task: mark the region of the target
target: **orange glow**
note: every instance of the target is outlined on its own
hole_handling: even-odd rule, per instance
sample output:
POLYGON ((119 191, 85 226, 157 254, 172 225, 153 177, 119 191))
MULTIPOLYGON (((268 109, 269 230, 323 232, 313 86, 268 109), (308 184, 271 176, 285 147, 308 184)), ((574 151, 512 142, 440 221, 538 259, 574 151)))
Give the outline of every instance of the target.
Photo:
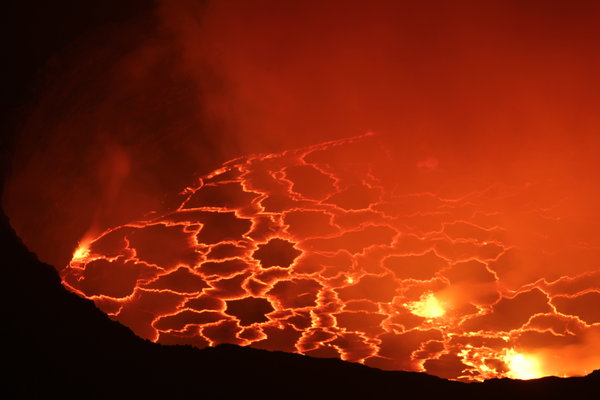
POLYGON ((411 310, 411 313, 415 315, 426 318, 437 318, 443 316, 446 312, 442 304, 436 297, 433 293, 429 292, 423 295, 422 295, 420 300, 416 302, 410 303, 406 306, 411 310))
POLYGON ((90 252, 89 245, 90 245, 89 241, 83 241, 81 242, 73 253, 72 263, 83 261, 89 256, 90 252))
POLYGON ((511 349, 505 357, 504 359, 509 369, 508 375, 512 378, 525 380, 538 378, 543 376, 543 373, 540 368, 539 361, 534 356, 517 353, 511 349))

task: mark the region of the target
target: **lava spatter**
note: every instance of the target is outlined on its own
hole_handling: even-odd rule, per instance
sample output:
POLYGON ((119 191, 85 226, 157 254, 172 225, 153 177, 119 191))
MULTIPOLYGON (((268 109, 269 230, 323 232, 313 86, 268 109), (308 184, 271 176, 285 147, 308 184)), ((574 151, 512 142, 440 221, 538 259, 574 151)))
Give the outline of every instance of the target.
POLYGON ((93 300, 97 306, 140 336, 164 344, 188 344, 200 347, 231 343, 264 349, 294 352, 317 357, 335 357, 380 368, 422 371, 451 379, 470 381, 501 377, 527 379, 547 375, 575 375, 587 373, 600 364, 600 320, 597 304, 600 293, 597 266, 591 263, 549 268, 561 251, 572 256, 580 249, 589 261, 590 246, 564 244, 562 249, 547 231, 560 222, 555 197, 536 194, 537 205, 531 202, 532 184, 507 186, 479 184, 463 187, 464 193, 456 197, 438 195, 433 191, 401 191, 402 182, 393 182, 381 170, 377 153, 364 148, 367 135, 274 154, 254 155, 228 162, 183 191, 185 197, 178 208, 163 215, 110 229, 92 240, 87 238, 75 251, 71 262, 61 273, 64 285, 82 296, 93 300))

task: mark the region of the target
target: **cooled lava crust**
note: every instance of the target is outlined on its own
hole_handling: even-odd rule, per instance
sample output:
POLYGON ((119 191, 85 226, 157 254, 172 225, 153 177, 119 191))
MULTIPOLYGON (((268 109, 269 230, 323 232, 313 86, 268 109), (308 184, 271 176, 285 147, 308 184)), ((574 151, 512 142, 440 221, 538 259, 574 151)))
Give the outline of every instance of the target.
MULTIPOLYGON (((471 182, 469 191, 456 196, 438 195, 435 190, 407 193, 400 178, 395 183, 381 161, 386 158, 385 151, 366 143, 368 135, 275 154, 255 155, 233 160, 199 179, 198 184, 183 191, 179 208, 163 214, 149 213, 146 219, 110 229, 97 237, 83 239, 70 264, 60 271, 64 285, 82 296, 93 300, 97 307, 144 338, 163 344, 189 344, 200 348, 225 343, 304 354, 316 357, 334 357, 383 369, 421 371, 446 378, 467 381, 504 377, 529 379, 546 375, 582 375, 592 371, 600 338, 600 274, 588 246, 578 242, 559 255, 552 251, 560 232, 560 198, 544 198, 531 182, 510 187, 483 181, 471 182), (579 262, 565 266, 565 258, 576 253, 579 262)), ((435 172, 438 160, 430 159, 417 164, 418 169, 435 172)))

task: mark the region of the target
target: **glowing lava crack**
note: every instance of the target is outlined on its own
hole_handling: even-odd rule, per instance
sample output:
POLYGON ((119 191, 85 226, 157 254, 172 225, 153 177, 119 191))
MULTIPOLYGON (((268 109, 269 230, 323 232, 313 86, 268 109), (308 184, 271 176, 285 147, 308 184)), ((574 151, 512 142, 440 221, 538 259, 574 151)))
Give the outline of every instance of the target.
POLYGON ((547 375, 583 375, 599 365, 600 321, 600 274, 597 267, 565 267, 564 275, 520 266, 522 249, 504 223, 532 214, 541 224, 555 220, 551 206, 532 206, 526 199, 531 186, 499 189, 494 186, 480 188, 453 199, 426 193, 403 193, 378 178, 377 171, 364 160, 364 136, 276 154, 257 155, 231 161, 183 192, 180 207, 169 213, 111 229, 83 242, 62 274, 63 283, 142 337, 164 344, 189 344, 200 347, 229 343, 304 354, 317 357, 335 357, 385 369, 423 371, 446 378, 472 381, 504 376, 527 379, 547 375))

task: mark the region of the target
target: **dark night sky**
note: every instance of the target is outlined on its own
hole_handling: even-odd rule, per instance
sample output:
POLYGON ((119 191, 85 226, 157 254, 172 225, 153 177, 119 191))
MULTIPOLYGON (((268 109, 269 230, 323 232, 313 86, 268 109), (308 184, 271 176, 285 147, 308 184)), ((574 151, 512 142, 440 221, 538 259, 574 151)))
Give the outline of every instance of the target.
MULTIPOLYGON (((1 29, 2 46, 5 57, 2 66, 2 121, 3 125, 2 148, 5 152, 9 150, 21 125, 26 108, 34 99, 41 73, 51 57, 57 54, 81 35, 97 27, 123 20, 151 7, 154 2, 146 1, 88 1, 84 2, 67 0, 49 1, 35 0, 29 1, 7 0, 3 5, 1 29)), ((5 158, 3 157, 2 170, 4 174, 7 167, 5 158)))

